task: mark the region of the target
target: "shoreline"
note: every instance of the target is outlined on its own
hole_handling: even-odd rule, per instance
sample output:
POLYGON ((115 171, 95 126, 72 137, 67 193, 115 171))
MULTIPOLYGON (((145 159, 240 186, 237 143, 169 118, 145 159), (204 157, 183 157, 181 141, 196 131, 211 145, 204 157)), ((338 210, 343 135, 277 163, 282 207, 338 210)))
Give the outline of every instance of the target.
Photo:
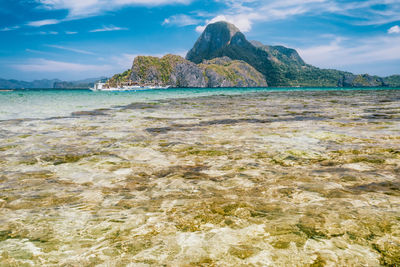
MULTIPOLYGON (((344 88, 340 89, 336 88, 285 88, 287 87, 279 88, 248 88, 249 92, 244 91, 240 92, 243 88, 194 88, 186 89, 174 88, 164 89, 174 93, 175 91, 184 93, 187 90, 196 90, 205 91, 210 90, 221 91, 217 93, 208 95, 209 97, 224 95, 243 95, 263 93, 263 92, 270 93, 311 92, 329 92, 333 93, 338 92, 370 92, 374 91, 381 92, 395 90, 400 90, 400 88, 344 88), (228 94, 233 93, 235 94, 228 94)), ((61 115, 54 114, 53 116, 43 117, 21 117, 5 119, 0 119, 0 122, 12 121, 37 120, 45 120, 61 118, 72 118, 80 113, 89 113, 109 109, 123 108, 125 106, 136 103, 142 103, 147 101, 144 99, 138 102, 133 102, 122 105, 115 104, 111 106, 107 106, 107 105, 95 107, 92 109, 85 110, 79 109, 71 110, 68 115, 61 115)), ((21 92, 34 91, 74 91, 83 91, 93 93, 88 89, 75 89, 71 90, 67 89, 29 89, 27 90, 21 90, 21 92)), ((198 96, 195 94, 189 97, 188 96, 167 98, 169 100, 178 100, 184 98, 189 98, 206 97, 204 96, 198 96)), ((159 98, 152 99, 147 102, 153 102, 164 101, 165 99, 160 96, 159 98)), ((136 92, 115 92, 122 95, 126 94, 133 96, 136 92)), ((95 92, 95 94, 102 95, 108 95, 114 93, 112 92, 95 92)), ((159 90, 148 90, 154 93, 158 93, 159 90)), ((140 91, 139 93, 146 93, 146 91, 140 91)), ((13 92, 17 92, 20 90, 13 90, 13 92)))
MULTIPOLYGON (((172 89, 176 90, 195 89, 272 89, 270 90, 279 89, 297 89, 301 90, 308 89, 316 89, 320 88, 324 90, 328 89, 337 90, 374 90, 389 89, 387 90, 396 89, 400 89, 400 87, 392 87, 388 86, 376 87, 336 87, 328 86, 324 87, 310 86, 275 86, 273 87, 171 87, 164 89, 145 89, 148 90, 165 90, 172 89)), ((12 89, 0 89, 0 91, 19 91, 40 90, 91 90, 91 88, 14 88, 12 89)), ((100 90, 96 92, 102 92, 100 90)), ((133 91, 135 90, 130 90, 133 91)))

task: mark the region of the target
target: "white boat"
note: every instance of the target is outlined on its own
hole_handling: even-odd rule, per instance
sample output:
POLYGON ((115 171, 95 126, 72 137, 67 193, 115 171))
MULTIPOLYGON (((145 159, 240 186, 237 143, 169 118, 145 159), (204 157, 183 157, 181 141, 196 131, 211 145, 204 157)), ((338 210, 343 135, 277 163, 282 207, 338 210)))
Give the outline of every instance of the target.
POLYGON ((99 82, 97 83, 95 83, 93 88, 89 88, 94 91, 101 90, 104 88, 105 83, 99 82))
POLYGON ((152 86, 154 85, 146 86, 132 85, 128 86, 112 87, 105 87, 106 83, 96 83, 94 86, 94 88, 89 88, 93 91, 129 91, 146 90, 163 89, 167 89, 171 86, 152 86))

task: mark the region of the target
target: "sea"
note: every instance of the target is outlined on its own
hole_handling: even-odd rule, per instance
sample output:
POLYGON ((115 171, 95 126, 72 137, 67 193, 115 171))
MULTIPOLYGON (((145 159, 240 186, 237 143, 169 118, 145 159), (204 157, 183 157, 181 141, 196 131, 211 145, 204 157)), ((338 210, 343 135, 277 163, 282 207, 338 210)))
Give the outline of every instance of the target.
POLYGON ((17 90, 0 92, 0 266, 324 266, 399 266, 400 242, 400 89, 376 88, 230 88, 172 89, 114 92, 95 92, 88 90, 17 90))
MULTIPOLYGON (((149 102, 161 100, 198 97, 217 95, 236 95, 261 92, 288 91, 292 92, 305 91, 352 91, 367 90, 371 91, 384 90, 388 90, 387 88, 288 88, 272 88, 193 88, 177 89, 173 88, 160 90, 124 91, 116 91, 110 92, 73 89, 23 89, 25 90, 0 91, 0 120, 23 119, 40 119, 70 116, 72 112, 83 111, 106 108, 115 108, 137 102, 149 102)), ((400 88, 391 88, 390 90, 400 90, 400 88)))

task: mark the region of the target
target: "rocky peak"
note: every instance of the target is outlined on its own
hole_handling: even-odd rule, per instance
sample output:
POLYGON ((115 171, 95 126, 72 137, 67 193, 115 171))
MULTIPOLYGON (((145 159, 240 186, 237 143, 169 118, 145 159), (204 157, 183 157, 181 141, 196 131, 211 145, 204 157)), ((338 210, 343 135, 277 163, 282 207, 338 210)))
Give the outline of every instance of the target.
POLYGON ((245 37, 239 30, 236 26, 227 22, 222 21, 211 24, 209 24, 199 38, 192 49, 188 53, 185 58, 195 63, 201 63, 205 59, 209 59, 217 57, 218 51, 231 44, 239 45, 247 42, 245 37))

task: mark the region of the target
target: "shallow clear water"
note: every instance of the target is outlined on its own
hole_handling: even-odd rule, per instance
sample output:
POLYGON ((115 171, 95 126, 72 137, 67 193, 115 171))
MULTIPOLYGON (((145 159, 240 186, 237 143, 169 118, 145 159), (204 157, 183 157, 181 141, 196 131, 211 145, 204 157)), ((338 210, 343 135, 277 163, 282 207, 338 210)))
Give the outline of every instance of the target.
POLYGON ((114 93, 94 93, 87 91, 46 91, 2 92, 0 108, 9 118, 67 115, 74 111, 121 105, 139 101, 167 100, 151 103, 139 103, 101 112, 83 112, 74 116, 49 119, 0 121, 0 266, 338 266, 397 266, 400 261, 400 90, 274 89, 199 89, 114 93), (248 94, 242 92, 261 92, 248 94))
MULTIPOLYGON (((45 118, 63 116, 69 116, 73 111, 91 110, 101 108, 110 108, 114 106, 125 105, 135 102, 143 102, 160 100, 165 99, 193 97, 225 94, 230 95, 264 91, 298 91, 321 90, 343 90, 336 88, 189 88, 187 89, 178 89, 156 90, 121 92, 93 92, 89 90, 55 90, 43 89, 19 90, 8 92, 4 91, 0 91, 0 120, 31 118, 45 118)), ((344 90, 360 90, 356 88, 344 90)))

